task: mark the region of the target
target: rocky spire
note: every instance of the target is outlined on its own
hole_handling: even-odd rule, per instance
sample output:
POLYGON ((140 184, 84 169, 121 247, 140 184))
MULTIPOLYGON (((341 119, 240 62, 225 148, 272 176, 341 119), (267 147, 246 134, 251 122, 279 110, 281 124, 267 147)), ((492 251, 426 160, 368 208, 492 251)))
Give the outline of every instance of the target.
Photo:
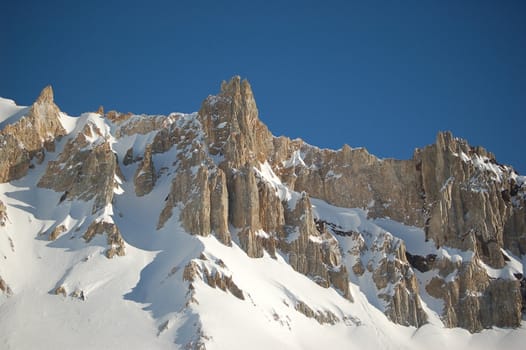
POLYGON ((39 96, 35 102, 35 103, 40 104, 49 103, 53 103, 54 101, 54 97, 53 90, 51 85, 48 85, 42 90, 39 96))
POLYGON ((273 138, 266 126, 259 120, 257 106, 249 83, 245 80, 241 80, 239 76, 235 76, 228 82, 222 82, 220 93, 214 96, 209 96, 203 103, 199 113, 199 117, 204 130, 207 143, 211 154, 215 155, 219 154, 223 155, 226 162, 231 167, 238 168, 243 167, 246 163, 268 158, 273 146, 272 142, 273 138))

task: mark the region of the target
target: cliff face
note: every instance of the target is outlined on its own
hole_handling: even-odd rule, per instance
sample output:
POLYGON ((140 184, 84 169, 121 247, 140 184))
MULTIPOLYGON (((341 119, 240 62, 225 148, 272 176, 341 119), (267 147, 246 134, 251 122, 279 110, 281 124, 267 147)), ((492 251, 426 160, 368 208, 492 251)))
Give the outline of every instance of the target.
MULTIPOLYGON (((237 243, 250 258, 283 257, 291 267, 324 288, 332 288, 352 303, 350 282, 369 293, 367 297, 395 323, 419 327, 428 321, 422 302, 440 301, 442 307, 434 309, 447 327, 462 327, 474 332, 489 327, 519 327, 522 316, 521 276, 516 278, 510 261, 526 254, 526 181, 511 168, 497 164, 494 156, 481 148, 475 148, 447 133, 439 133, 435 144, 416 150, 411 160, 379 159, 362 149, 323 150, 296 140, 273 136, 259 118, 252 90, 248 82, 235 77, 229 82, 224 82, 218 95, 206 97, 198 113, 163 116, 139 116, 109 112, 104 116, 90 113, 68 136, 60 121, 60 113, 53 101, 51 88, 46 88, 25 117, 1 131, 0 181, 5 182, 22 177, 28 172, 33 158, 43 163, 45 151, 54 150, 55 140, 67 137, 54 159, 48 161, 37 186, 63 193, 61 201, 91 201, 91 216, 83 237, 88 244, 97 234, 107 234, 107 257, 125 255, 125 242, 111 212, 115 194, 122 190, 119 184, 128 180, 140 203, 161 194, 165 198, 156 214, 158 231, 176 219, 188 234, 206 237, 213 235, 228 248, 237 243), (381 224, 386 217, 403 224, 412 235, 400 235, 381 224), (164 183, 168 183, 169 192, 156 193, 164 183), (428 250, 420 250, 411 242, 418 241, 428 250), (330 214, 330 210, 341 210, 341 216, 330 214)), ((186 267, 186 283, 201 279, 209 285, 242 296, 242 292, 223 269, 192 260, 186 267)), ((57 222, 49 237, 53 240, 72 229, 57 222)), ((312 307, 302 301, 298 310, 313 315, 312 307)), ((0 224, 7 220, 7 209, 0 203, 0 224)), ((334 323, 337 316, 328 318, 334 323)))
POLYGON ((2 146, 0 149, 0 182, 6 182, 20 178, 27 174, 32 159, 35 157, 37 162, 41 163, 45 156, 45 152, 54 150, 55 140, 66 134, 66 133, 60 121, 60 110, 53 101, 53 89, 49 86, 42 90, 41 94, 30 108, 27 114, 13 124, 7 124, 0 132, 0 143, 2 146))
MULTIPOLYGON (((474 253, 472 260, 451 269, 458 275, 458 281, 477 287, 473 289, 455 284, 443 283, 441 293, 437 298, 445 300, 444 310, 439 310, 448 326, 459 326, 475 331, 495 325, 517 327, 521 320, 520 280, 513 278, 494 278, 485 266, 496 269, 507 269, 505 249, 519 258, 525 254, 525 193, 524 178, 517 175, 512 168, 499 165, 492 154, 480 147, 470 147, 466 141, 454 138, 449 132, 438 134, 436 144, 417 149, 412 160, 381 160, 367 153, 366 149, 352 149, 346 146, 337 151, 318 149, 300 142, 281 139, 277 142, 286 155, 276 161, 276 172, 289 187, 298 191, 308 191, 311 196, 319 198, 337 206, 367 208, 369 216, 373 218, 389 217, 405 224, 424 228, 427 240, 433 241, 436 247, 450 247, 474 253), (509 296, 498 299, 500 307, 497 320, 494 307, 496 290, 506 290, 509 296)), ((445 261, 436 264, 455 265, 448 257, 440 257, 445 261)), ((391 318, 404 324, 406 318, 391 314, 391 318)), ((400 299, 396 295, 392 301, 400 299)), ((420 322, 411 322, 414 326, 420 322)))

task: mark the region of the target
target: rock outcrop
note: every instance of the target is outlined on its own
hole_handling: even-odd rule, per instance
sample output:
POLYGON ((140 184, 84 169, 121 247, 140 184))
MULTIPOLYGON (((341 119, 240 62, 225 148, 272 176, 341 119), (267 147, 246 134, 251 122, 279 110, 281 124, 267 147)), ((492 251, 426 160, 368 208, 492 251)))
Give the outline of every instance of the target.
POLYGON ((0 275, 0 290, 3 294, 7 296, 11 296, 13 293, 10 287, 7 283, 8 282, 4 281, 2 277, 0 275))
POLYGON ((493 278, 489 276, 486 269, 482 267, 477 259, 464 262, 453 262, 447 259, 442 259, 435 262, 435 266, 439 272, 425 287, 427 292, 435 298, 444 300, 444 307, 442 319, 447 327, 462 327, 474 332, 494 326, 501 327, 519 327, 521 320, 522 299, 520 287, 520 281, 514 278, 493 278))
POLYGON ((85 201, 94 200, 92 212, 95 213, 111 203, 117 183, 117 179, 120 172, 116 156, 111 147, 109 139, 105 138, 101 129, 95 124, 88 121, 82 130, 75 138, 68 140, 57 160, 49 162, 45 173, 38 183, 39 187, 48 188, 64 194, 61 200, 81 199, 85 201))
POLYGON ((385 231, 377 232, 368 232, 342 231, 336 224, 321 222, 325 227, 336 235, 346 248, 344 258, 352 274, 351 279, 360 286, 370 290, 371 284, 376 290, 376 294, 372 301, 381 305, 386 315, 394 322, 405 325, 420 326, 427 322, 427 316, 421 304, 417 277, 411 265, 407 259, 407 254, 404 242, 385 231))
POLYGON ((211 155, 218 158, 223 169, 240 169, 248 163, 254 163, 254 161, 263 161, 267 159, 273 148, 273 138, 267 127, 259 120, 256 104, 250 85, 246 80, 242 80, 237 76, 228 81, 222 83, 220 93, 216 96, 210 96, 204 101, 198 114, 198 118, 203 128, 205 140, 211 155))
POLYGON ((228 216, 228 205, 225 174, 214 163, 199 140, 202 136, 199 122, 190 115, 179 119, 157 133, 151 147, 153 153, 164 153, 174 146, 177 151, 177 159, 174 163, 176 169, 170 192, 166 198, 166 204, 160 215, 158 222, 158 229, 163 227, 165 223, 171 216, 175 207, 179 207, 180 211, 179 217, 183 226, 189 233, 204 236, 214 233, 223 244, 230 245, 231 239, 227 220, 228 216))
POLYGON ((145 150, 143 158, 136 171, 134 179, 135 189, 137 196, 143 196, 151 192, 155 184, 156 174, 152 158, 152 150, 151 145, 148 145, 145 150))
POLYGON ((67 227, 64 225, 59 225, 55 227, 52 230, 49 235, 49 240, 52 241, 56 240, 62 233, 67 232, 67 227))
POLYGON ((337 316, 333 313, 329 311, 323 311, 319 310, 316 312, 310 308, 307 304, 302 301, 298 301, 295 306, 295 310, 301 313, 309 318, 313 318, 320 324, 328 324, 333 325, 341 321, 337 316))
POLYGON ((213 288, 217 288, 225 292, 229 292, 238 299, 243 300, 245 299, 243 291, 239 288, 233 280, 232 276, 227 274, 228 269, 223 263, 222 266, 212 266, 211 270, 201 261, 193 259, 187 264, 183 272, 183 280, 192 283, 199 279, 203 281, 213 288))
POLYGON ((83 236, 86 242, 90 242, 97 234, 107 234, 107 242, 108 248, 105 253, 108 258, 112 259, 115 255, 120 256, 125 256, 125 244, 120 232, 118 228, 113 222, 109 222, 103 220, 99 221, 95 221, 90 225, 86 231, 83 236))
POLYGON ((524 242, 526 230, 526 221, 516 223, 512 218, 523 215, 524 190, 517 186, 513 171, 496 163, 494 156, 481 147, 475 148, 469 146, 465 141, 456 139, 449 133, 439 133, 436 144, 415 152, 415 160, 419 166, 422 182, 422 189, 425 200, 426 222, 426 237, 433 240, 437 246, 445 245, 463 250, 475 251, 485 263, 495 268, 501 268, 506 264, 500 249, 512 247, 518 255, 524 254, 524 242), (510 228, 508 235, 508 246, 504 245, 505 228, 510 228))
POLYGON ((332 285, 338 288, 346 299, 353 300, 349 289, 348 272, 346 268, 343 264, 337 240, 326 230, 322 227, 318 231, 312 212, 312 207, 309 197, 304 191, 295 204, 294 208, 287 208, 285 215, 289 236, 281 244, 286 252, 289 254, 289 262, 294 269, 299 272, 312 277, 318 284, 327 288, 332 285))
POLYGON ((60 121, 60 111, 54 102, 53 97, 53 91, 50 85, 42 90, 40 95, 35 102, 30 108, 27 114, 14 123, 6 125, 3 130, 0 130, 0 154, 0 183, 18 179, 26 175, 29 169, 32 159, 36 158, 37 162, 41 163, 45 156, 45 151, 53 151, 55 148, 55 140, 67 134, 60 121))
MULTIPOLYGON (((450 133, 439 133, 436 144, 415 152, 415 157, 422 179, 422 190, 425 203, 423 212, 426 218, 425 230, 427 239, 432 239, 438 247, 443 246, 456 248, 473 253, 473 259, 460 265, 443 258, 437 265, 449 266, 445 271, 457 273, 457 279, 447 283, 439 279, 430 282, 429 289, 445 301, 443 317, 447 326, 459 326, 475 332, 492 326, 509 327, 517 327, 521 320, 521 301, 520 282, 511 276, 495 278, 489 275, 483 264, 495 269, 506 268, 508 258, 502 251, 506 249, 520 257, 525 253, 526 225, 524 218, 525 206, 524 207, 525 191, 522 178, 517 176, 512 169, 498 164, 493 155, 480 147, 470 147, 466 141, 454 138, 450 133)), ((438 269, 445 278, 443 267, 438 269)))
POLYGON ((0 227, 1 227, 5 226, 8 220, 7 211, 7 209, 5 205, 1 200, 0 203, 0 227))
POLYGON ((412 161, 402 161, 390 159, 379 159, 369 154, 365 148, 353 149, 346 145, 337 151, 317 148, 306 144, 299 140, 290 141, 279 138, 275 142, 280 153, 275 154, 281 157, 275 159, 275 171, 290 188, 298 192, 307 191, 312 197, 322 199, 336 206, 351 208, 367 208, 372 217, 390 217, 398 221, 422 227, 425 221, 422 215, 423 201, 418 171, 412 161))

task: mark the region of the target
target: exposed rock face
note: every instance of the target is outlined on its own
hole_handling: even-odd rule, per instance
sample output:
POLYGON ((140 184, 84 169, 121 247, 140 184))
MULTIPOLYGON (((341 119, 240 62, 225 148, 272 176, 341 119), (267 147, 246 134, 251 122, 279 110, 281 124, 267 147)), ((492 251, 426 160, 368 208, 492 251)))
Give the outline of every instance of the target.
POLYGON ((6 295, 7 296, 11 296, 13 293, 11 289, 7 283, 3 280, 1 276, 0 277, 0 291, 6 295))
POLYGON ((67 296, 67 292, 64 286, 60 285, 62 286, 57 287, 54 291, 54 294, 57 295, 63 295, 61 296, 65 297, 67 296))
POLYGON ((403 241, 394 237, 388 232, 373 233, 369 232, 345 232, 338 229, 336 225, 328 223, 328 229, 338 236, 346 248, 345 259, 353 274, 352 279, 359 285, 374 285, 376 289, 376 297, 379 303, 383 305, 384 311, 391 320, 397 323, 405 325, 420 326, 427 322, 427 316, 420 303, 418 281, 414 272, 406 257, 407 255, 405 245, 403 241))
POLYGON ((446 246, 473 252, 473 260, 459 265, 445 259, 437 264, 450 267, 445 271, 456 272, 458 277, 455 281, 446 283, 438 280, 432 281, 427 289, 432 291, 445 301, 444 319, 447 326, 458 326, 474 331, 496 325, 506 327, 516 327, 521 321, 521 303, 520 282, 512 278, 492 278, 481 265, 483 263, 497 269, 506 267, 506 258, 501 249, 508 249, 519 257, 525 253, 526 223, 524 219, 524 187, 516 182, 517 177, 511 169, 497 164, 493 155, 480 147, 472 148, 465 141, 453 138, 450 133, 442 133, 438 135, 436 144, 415 152, 415 157, 422 179, 422 190, 425 202, 423 214, 427 217, 425 228, 427 238, 433 240, 437 246, 446 246))
POLYGON ((224 291, 229 291, 233 295, 239 299, 244 300, 244 295, 242 291, 233 281, 231 276, 226 276, 217 271, 212 271, 211 273, 208 269, 204 268, 203 274, 204 274, 207 284, 213 288, 218 288, 224 291))
MULTIPOLYGON (((446 246, 475 252, 477 258, 493 268, 504 268, 506 263, 501 249, 508 249, 517 256, 524 255, 526 239, 525 192, 524 180, 515 174, 512 169, 497 164, 493 155, 481 148, 470 147, 465 141, 453 138, 450 133, 439 133, 436 144, 416 151, 412 160, 403 161, 391 160, 380 160, 370 155, 363 149, 355 149, 345 146, 340 151, 322 150, 305 144, 299 140, 290 141, 284 138, 275 139, 275 171, 288 186, 298 191, 307 191, 311 196, 320 198, 338 206, 367 208, 371 217, 389 217, 407 224, 425 228, 427 239, 432 239, 438 247, 446 246)), ((493 280, 486 275, 481 293, 485 295, 491 294, 494 289, 509 288, 509 298, 503 298, 508 304, 501 306, 509 327, 515 327, 520 317, 520 305, 516 303, 518 284, 508 280, 493 280)), ((459 320, 453 317, 446 322, 450 327, 459 326, 476 331, 496 322, 489 313, 491 300, 483 298, 479 300, 480 307, 471 305, 486 320, 484 324, 469 318, 459 320)), ((393 306, 392 310, 407 310, 397 316, 386 311, 391 319, 403 324, 410 320, 410 324, 417 325, 423 320, 415 299, 408 303, 395 294, 391 299, 395 304, 401 299, 400 306, 393 306)), ((352 269, 355 274, 363 274, 365 266, 357 262, 352 269)), ((408 290, 417 295, 418 290, 414 281, 408 281, 408 290)), ((463 279, 471 280, 472 275, 461 273, 463 279)), ((461 289, 459 299, 469 298, 461 289)), ((459 306, 449 304, 446 308, 457 310, 459 306)), ((403 263, 407 266, 407 260, 402 258, 403 263)), ((459 318, 465 317, 465 312, 459 318)))
POLYGON ((118 172, 117 158, 111 147, 109 140, 104 139, 102 132, 96 125, 88 122, 83 129, 74 139, 70 139, 66 144, 63 151, 56 161, 50 161, 45 174, 38 183, 38 187, 49 188, 64 193, 62 200, 80 199, 87 201, 94 199, 93 214, 111 203, 117 185, 116 180, 118 172))
POLYGON ((10 134, 5 134, 3 130, 0 134, 0 157, 0 182, 6 182, 23 177, 28 171, 31 158, 29 152, 20 146, 15 136, 10 134))
POLYGON ((161 130, 156 134, 151 151, 160 153, 165 152, 175 145, 177 151, 177 159, 175 163, 177 170, 176 174, 172 181, 171 191, 166 198, 166 204, 159 218, 158 228, 162 228, 164 224, 172 215, 173 209, 180 204, 180 218, 184 228, 191 234, 206 236, 213 232, 223 244, 230 245, 231 239, 228 227, 228 206, 225 174, 216 166, 199 141, 201 135, 199 122, 189 116, 178 120, 169 126, 169 130, 165 129, 161 130))
POLYGON ((0 226, 5 226, 7 221, 8 221, 7 210, 7 209, 3 202, 1 200, 0 203, 0 226))
POLYGON ((307 304, 302 301, 298 301, 295 306, 295 309, 299 312, 310 318, 314 318, 318 323, 323 324, 329 324, 333 325, 341 321, 334 313, 328 311, 323 312, 319 310, 316 312, 310 308, 307 304))
POLYGON ((212 155, 224 158, 223 167, 239 169, 248 163, 252 163, 256 160, 265 161, 273 148, 272 142, 273 138, 267 128, 259 119, 255 100, 250 85, 246 80, 241 81, 240 77, 235 77, 229 82, 223 82, 218 96, 209 96, 203 103, 198 115, 204 131, 205 141, 212 155))
POLYGON ((132 114, 130 113, 121 113, 113 110, 108 112, 103 116, 105 117, 109 120, 114 123, 119 124, 131 118, 132 114))
POLYGON ((107 118, 118 126, 115 132, 115 136, 119 138, 136 134, 146 134, 150 132, 159 130, 169 125, 182 116, 176 113, 173 113, 168 116, 145 116, 147 115, 136 116, 130 113, 123 114, 111 110, 106 116, 107 118))
POLYGON ((486 264, 499 269, 505 264, 501 250, 504 246, 505 228, 511 228, 507 242, 519 255, 524 254, 524 242, 526 230, 526 222, 515 222, 512 218, 524 215, 524 210, 519 210, 524 202, 524 190, 519 188, 510 193, 510 187, 514 188, 513 173, 508 169, 497 164, 493 155, 481 148, 472 148, 465 141, 454 139, 450 133, 440 133, 437 138, 437 143, 415 153, 415 159, 420 168, 427 215, 426 230, 427 237, 433 239, 438 246, 445 245, 456 248, 475 251, 486 264))
POLYGON ((237 298, 243 300, 245 299, 243 291, 236 285, 231 276, 226 274, 227 267, 223 264, 219 267, 213 268, 211 272, 203 263, 196 260, 191 260, 185 267, 183 274, 183 280, 191 283, 196 281, 198 279, 202 280, 213 288, 218 288, 225 292, 228 291, 237 298))
POLYGON ((126 166, 131 164, 134 162, 133 153, 133 147, 131 148, 129 148, 126 153, 123 160, 123 164, 126 166))
POLYGON ((239 171, 233 171, 230 175, 230 181, 228 185, 229 193, 229 205, 231 209, 229 212, 229 219, 233 226, 240 229, 239 238, 242 247, 250 257, 263 257, 263 241, 267 235, 261 235, 261 225, 259 219, 259 196, 254 168, 248 165, 244 167, 239 171))
POLYGON ((229 231, 228 218, 229 207, 226 175, 221 169, 217 169, 209 179, 209 186, 211 206, 210 211, 210 220, 211 228, 217 238, 226 245, 231 245, 231 236, 229 231))
POLYGON ((60 111, 53 101, 53 91, 50 85, 42 90, 41 94, 31 107, 26 115, 16 122, 12 124, 7 124, 4 129, 0 131, 0 175, 0 182, 6 182, 20 178, 27 174, 30 164, 31 159, 36 157, 38 162, 42 162, 46 151, 53 151, 55 146, 55 139, 67 134, 61 123, 59 115, 60 111))
POLYGON ((94 221, 88 228, 83 237, 88 243, 93 239, 95 235, 105 233, 107 236, 107 242, 108 248, 106 251, 106 256, 111 259, 116 255, 119 256, 125 256, 125 244, 120 232, 118 228, 115 224, 111 222, 101 221, 94 221))
MULTIPOLYGON (((384 240, 382 244, 375 244, 368 249, 378 256, 383 256, 379 262, 378 266, 372 271, 372 278, 379 292, 378 297, 386 301, 386 313, 390 319, 400 324, 419 326, 425 324, 427 320, 427 316, 422 307, 419 299, 418 282, 414 273, 410 265, 406 259, 405 250, 405 246, 402 241, 394 240, 391 236, 385 235, 384 240)), ((372 265, 369 261, 366 268, 370 269, 372 265)))
POLYGON ((432 296, 439 299, 443 299, 445 303, 443 317, 445 325, 451 327, 459 326, 474 332, 494 326, 501 327, 519 327, 521 319, 522 298, 520 288, 520 281, 513 279, 490 278, 484 268, 479 265, 475 259, 464 263, 460 262, 454 263, 449 260, 445 259, 436 262, 435 264, 439 270, 439 276, 433 278, 426 287, 426 291, 432 296), (456 274, 453 279, 449 277, 451 273, 456 274))
POLYGON ((194 282, 200 271, 200 267, 199 266, 196 262, 192 260, 186 265, 184 270, 183 273, 183 280, 186 281, 190 282, 194 282))
POLYGON ((152 149, 150 144, 146 148, 143 159, 138 167, 134 178, 135 190, 137 196, 143 196, 151 192, 155 184, 156 176, 154 165, 152 159, 152 149))
POLYGON ((419 226, 423 225, 424 219, 421 213, 423 205, 418 173, 412 161, 401 161, 389 159, 381 160, 370 154, 363 148, 353 149, 346 145, 341 149, 337 151, 316 148, 296 140, 291 142, 281 139, 276 139, 277 148, 281 150, 288 148, 276 161, 276 172, 288 186, 297 191, 306 191, 313 197, 322 199, 336 206, 352 208, 368 208, 372 217, 390 217, 398 221, 407 222, 419 226))
POLYGON ((49 236, 49 240, 52 241, 56 240, 61 234, 67 231, 67 230, 66 226, 62 225, 58 225, 52 230, 49 236))
POLYGON ((289 262, 295 270, 311 277, 321 286, 328 287, 332 284, 338 288, 346 298, 352 300, 348 284, 348 273, 342 261, 337 240, 329 233, 325 230, 322 232, 318 231, 312 213, 312 206, 307 194, 304 191, 293 209, 289 209, 285 211, 287 224, 289 228, 289 237, 283 243, 285 250, 289 252, 289 262))

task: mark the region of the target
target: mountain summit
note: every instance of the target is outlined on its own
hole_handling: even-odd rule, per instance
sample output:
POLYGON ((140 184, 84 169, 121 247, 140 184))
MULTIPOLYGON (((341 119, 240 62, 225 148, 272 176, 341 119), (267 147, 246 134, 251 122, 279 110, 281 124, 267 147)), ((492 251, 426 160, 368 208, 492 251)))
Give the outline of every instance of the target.
POLYGON ((236 77, 221 84, 220 93, 206 97, 198 112, 163 115, 138 115, 113 111, 68 116, 54 104, 52 87, 46 87, 31 107, 21 107, 6 99, 0 99, 0 335, 5 348, 33 348, 242 349, 396 348, 520 348, 525 340, 526 280, 523 275, 526 258, 526 177, 518 175, 512 167, 499 164, 494 155, 446 132, 438 133, 436 143, 416 150, 410 160, 379 159, 362 148, 321 149, 299 140, 273 136, 260 118, 249 82, 236 77))

